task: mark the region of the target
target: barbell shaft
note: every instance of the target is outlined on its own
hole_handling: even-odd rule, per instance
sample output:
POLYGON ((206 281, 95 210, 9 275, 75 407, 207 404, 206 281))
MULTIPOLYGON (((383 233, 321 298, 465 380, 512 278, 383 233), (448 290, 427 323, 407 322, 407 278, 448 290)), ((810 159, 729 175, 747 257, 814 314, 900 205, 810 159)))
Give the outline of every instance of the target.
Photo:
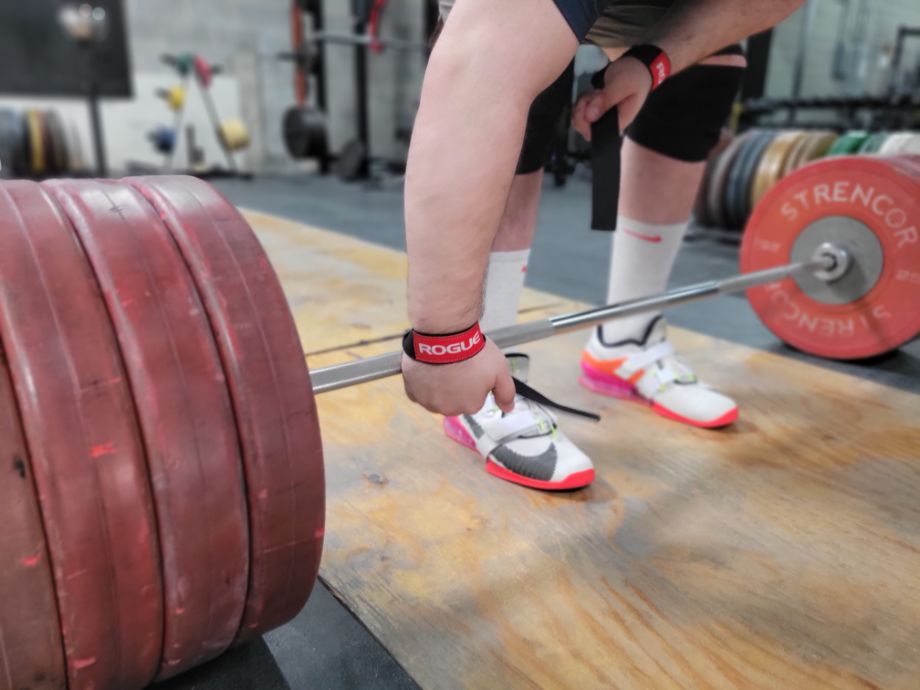
POLYGON ((375 40, 368 34, 353 34, 324 31, 314 33, 311 37, 314 42, 344 45, 357 45, 368 46, 376 44, 387 50, 418 51, 427 51, 429 47, 428 43, 389 37, 380 37, 375 40))
MULTIPOLYGON (((654 295, 630 300, 559 316, 517 324, 491 331, 486 335, 502 349, 589 327, 614 319, 710 298, 717 295, 739 292, 755 286, 776 281, 798 273, 830 270, 837 261, 826 253, 818 253, 809 260, 678 288, 654 295)), ((314 370, 311 375, 314 394, 323 393, 392 376, 401 373, 402 350, 386 354, 314 370)))

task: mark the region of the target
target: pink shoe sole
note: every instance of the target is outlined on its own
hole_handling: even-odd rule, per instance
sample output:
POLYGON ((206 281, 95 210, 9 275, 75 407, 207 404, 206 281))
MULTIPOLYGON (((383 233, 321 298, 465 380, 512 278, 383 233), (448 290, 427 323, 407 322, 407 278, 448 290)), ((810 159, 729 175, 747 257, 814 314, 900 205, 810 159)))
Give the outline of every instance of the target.
MULTIPOLYGON (((586 487, 595 480, 595 471, 591 469, 575 473, 558 482, 550 482, 528 478, 510 471, 487 458, 486 463, 486 470, 489 474, 513 483, 531 488, 552 491, 576 489, 586 487)), ((456 417, 445 417, 443 421, 443 428, 447 437, 472 450, 477 451, 475 441, 456 417)))
POLYGON ((443 423, 443 428, 446 435, 453 440, 472 450, 477 450, 475 441, 466 429, 462 425, 456 416, 449 416, 444 418, 443 423))
POLYGON ((607 396, 639 403, 650 408, 660 416, 692 426, 699 428, 713 429, 728 426, 738 419, 738 408, 736 407, 716 419, 703 421, 694 420, 680 415, 646 399, 640 395, 634 385, 609 375, 596 369, 582 360, 581 367, 583 374, 579 379, 579 383, 592 392, 607 396))

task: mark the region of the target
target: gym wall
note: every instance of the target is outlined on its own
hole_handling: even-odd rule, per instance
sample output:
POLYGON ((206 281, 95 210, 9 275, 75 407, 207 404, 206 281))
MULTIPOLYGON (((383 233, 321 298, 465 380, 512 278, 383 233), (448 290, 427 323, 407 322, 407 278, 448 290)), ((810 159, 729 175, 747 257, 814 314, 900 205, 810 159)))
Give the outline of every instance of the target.
MULTIPOLYGON (((372 156, 392 160, 405 160, 407 145, 396 136, 397 129, 411 128, 417 106, 426 59, 421 52, 388 51, 370 57, 368 61, 368 99, 370 118, 370 147, 372 156)), ((349 140, 355 136, 355 110, 354 47, 329 44, 327 48, 327 88, 330 147, 337 152, 349 140)), ((390 0, 381 19, 380 36, 406 40, 426 41, 423 24, 423 5, 429 0, 390 0)), ((323 0, 323 8, 327 30, 331 32, 351 33, 351 0, 323 0)))
MULTIPOLYGON (((283 148, 279 124, 284 111, 293 101, 291 63, 277 63, 274 54, 287 49, 290 42, 287 0, 126 0, 132 56, 136 70, 162 73, 168 80, 175 81, 175 73, 160 62, 162 53, 196 52, 211 62, 224 66, 228 76, 236 80, 239 97, 237 109, 220 110, 221 117, 228 118, 238 114, 250 128, 252 147, 239 157, 245 167, 258 171, 286 164, 287 158, 283 148)), ((213 138, 202 119, 199 139, 213 138)), ((164 107, 163 125, 169 123, 171 117, 164 107)), ((220 163, 222 158, 209 156, 209 160, 220 163)), ((192 88, 192 102, 197 99, 192 88)))
MULTIPOLYGON (((917 0, 809 0, 805 5, 774 30, 765 93, 769 97, 791 97, 802 27, 809 9, 813 12, 813 19, 808 35, 801 96, 861 95, 881 95, 887 90, 897 28, 903 25, 917 27, 920 23, 917 0), (841 68, 839 78, 834 78, 835 64, 841 68)), ((916 68, 920 59, 920 37, 907 40, 902 61, 902 70, 906 67, 916 68)))
MULTIPOLYGON (((126 171, 131 162, 159 165, 163 163, 163 156, 155 151, 147 139, 147 133, 159 125, 169 125, 172 120, 172 114, 163 101, 155 95, 156 89, 168 87, 176 82, 175 72, 163 71, 135 72, 133 76, 134 99, 104 99, 102 108, 107 158, 110 169, 115 172, 126 171)), ((90 161, 94 161, 90 125, 85 101, 79 99, 0 97, 0 106, 11 106, 18 109, 35 107, 56 109, 65 121, 75 125, 80 135, 84 155, 90 161)), ((191 89, 188 101, 186 120, 195 126, 197 146, 203 149, 206 161, 220 164, 223 160, 221 151, 214 135, 203 104, 195 89, 191 89)), ((242 100, 237 79, 229 76, 217 76, 212 87, 212 93, 218 110, 224 118, 241 117, 240 106, 242 100)), ((176 164, 181 168, 187 161, 186 140, 184 134, 176 153, 176 164)), ((248 166, 245 152, 238 159, 248 166)))
MULTIPOLYGON (((153 91, 179 82, 175 71, 160 60, 163 53, 195 52, 227 69, 225 74, 216 76, 212 92, 221 118, 241 117, 249 127, 252 140, 249 150, 237 155, 243 167, 257 172, 291 166, 284 150, 279 125, 283 112, 293 101, 291 64, 276 61, 275 54, 290 47, 287 2, 280 0, 155 0, 124 0, 134 97, 130 99, 104 99, 102 107, 107 153, 112 171, 124 170, 128 161, 162 163, 162 157, 155 152, 145 136, 157 125, 171 125, 172 113, 153 91)), ((34 98, 0 96, 0 105, 54 107, 80 130, 85 153, 93 159, 87 108, 84 99, 34 98)), ((195 125, 197 145, 203 147, 208 163, 223 164, 223 159, 195 86, 189 90, 188 121, 195 125)), ((177 166, 186 164, 184 135, 176 156, 177 166)))

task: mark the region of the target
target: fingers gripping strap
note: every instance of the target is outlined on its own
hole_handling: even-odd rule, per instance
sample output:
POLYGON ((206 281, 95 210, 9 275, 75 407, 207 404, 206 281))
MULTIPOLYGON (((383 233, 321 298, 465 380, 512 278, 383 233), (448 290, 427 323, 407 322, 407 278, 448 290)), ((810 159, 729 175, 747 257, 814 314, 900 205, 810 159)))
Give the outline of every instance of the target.
POLYGON ((538 404, 558 410, 561 412, 586 418, 596 422, 600 421, 600 416, 594 413, 563 405, 556 403, 526 384, 514 377, 516 393, 521 396, 538 404))
POLYGON ((484 457, 490 455, 495 449, 523 436, 534 434, 548 433, 552 430, 553 422, 548 415, 541 415, 542 419, 535 415, 531 406, 521 409, 517 407, 510 413, 502 413, 491 418, 480 416, 476 420, 484 433, 477 435, 476 442, 477 451, 484 457))
POLYGON ((410 358, 429 364, 448 364, 460 362, 472 358, 482 350, 485 345, 485 337, 481 332, 479 324, 475 323, 470 327, 462 331, 450 334, 435 335, 422 333, 414 330, 407 331, 403 340, 403 350, 410 358))
POLYGON ((620 180, 620 152, 622 140, 619 128, 618 110, 615 106, 604 114, 599 120, 592 124, 591 141, 592 187, 592 216, 591 227, 595 230, 614 230, 617 223, 617 214, 620 180))

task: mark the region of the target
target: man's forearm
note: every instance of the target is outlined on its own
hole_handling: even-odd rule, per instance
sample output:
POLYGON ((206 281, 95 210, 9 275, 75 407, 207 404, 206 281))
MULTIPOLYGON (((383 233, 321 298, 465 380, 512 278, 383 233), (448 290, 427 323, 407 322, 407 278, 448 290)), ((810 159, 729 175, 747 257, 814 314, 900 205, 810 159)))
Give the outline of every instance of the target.
POLYGON ((527 112, 534 96, 565 69, 578 43, 551 0, 466 0, 455 8, 432 54, 427 71, 407 164, 405 212, 407 247, 409 258, 409 316, 414 329, 440 334, 461 329, 480 318, 483 279, 490 247, 501 219, 521 145, 527 112))
POLYGON ((666 52, 671 63, 673 73, 695 64, 716 51, 775 25, 804 4, 804 0, 678 0, 645 38, 645 42, 655 44, 666 52))

